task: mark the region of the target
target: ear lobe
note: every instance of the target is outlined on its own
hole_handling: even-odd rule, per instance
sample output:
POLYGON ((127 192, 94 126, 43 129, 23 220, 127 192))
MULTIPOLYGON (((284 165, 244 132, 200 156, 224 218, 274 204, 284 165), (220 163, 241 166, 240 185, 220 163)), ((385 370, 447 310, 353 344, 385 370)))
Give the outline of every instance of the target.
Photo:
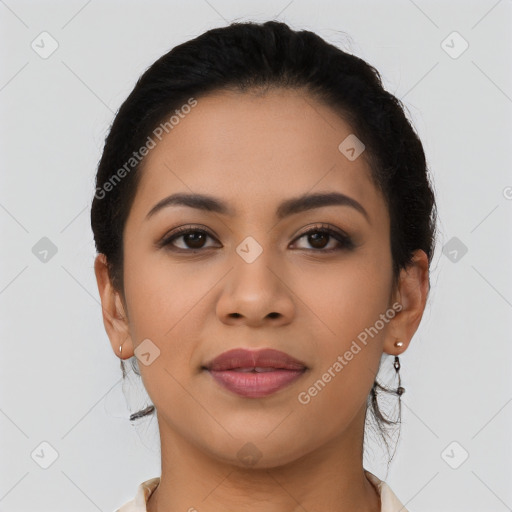
POLYGON ((419 326, 424 311, 429 290, 429 264, 427 254, 422 250, 417 250, 414 254, 412 261, 407 268, 401 270, 396 296, 396 301, 400 303, 402 308, 390 322, 389 329, 389 335, 386 339, 384 346, 384 352, 390 354, 397 355, 403 352, 407 349, 412 338, 419 326), (396 340, 403 341, 403 347, 398 348, 393 345, 396 340))
POLYGON ((123 345, 122 355, 122 359, 130 358, 133 354, 133 345, 129 330, 129 325, 120 294, 113 286, 108 271, 108 266, 106 256, 100 253, 95 259, 94 266, 98 289, 101 300, 102 314, 104 326, 115 354, 119 356, 119 347, 123 345))

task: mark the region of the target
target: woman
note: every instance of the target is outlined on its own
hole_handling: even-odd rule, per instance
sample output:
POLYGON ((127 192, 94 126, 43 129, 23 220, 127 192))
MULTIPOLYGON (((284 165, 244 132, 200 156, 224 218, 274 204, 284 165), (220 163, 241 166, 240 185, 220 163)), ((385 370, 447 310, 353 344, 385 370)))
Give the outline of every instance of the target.
POLYGON ((263 24, 237 23, 210 31, 169 51, 146 70, 117 114, 107 138, 98 171, 91 216, 97 251, 95 269, 106 331, 124 370, 123 360, 130 358, 154 404, 131 418, 157 413, 163 474, 139 485, 135 499, 121 507, 119 512, 328 510, 334 512, 406 510, 387 484, 362 467, 364 429, 368 410, 375 416, 380 429, 392 423, 379 412, 378 391, 392 392, 400 405, 400 358, 419 326, 429 291, 429 270, 435 239, 435 203, 421 142, 405 116, 400 101, 383 89, 378 72, 364 61, 329 44, 309 31, 292 31, 286 24, 270 21, 263 24), (391 390, 376 380, 381 363, 394 366, 398 382, 391 390))

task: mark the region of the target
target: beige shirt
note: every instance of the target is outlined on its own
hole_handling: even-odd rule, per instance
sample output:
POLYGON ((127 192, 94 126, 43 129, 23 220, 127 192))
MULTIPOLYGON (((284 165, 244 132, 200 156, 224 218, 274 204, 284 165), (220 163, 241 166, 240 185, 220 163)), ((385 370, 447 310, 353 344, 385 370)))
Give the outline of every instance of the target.
MULTIPOLYGON (((156 477, 148 480, 139 485, 134 499, 126 503, 114 512, 147 512, 146 507, 147 501, 160 482, 160 478, 156 477)), ((371 473, 365 470, 365 474, 374 485, 381 498, 381 512, 408 512, 387 484, 371 473)))

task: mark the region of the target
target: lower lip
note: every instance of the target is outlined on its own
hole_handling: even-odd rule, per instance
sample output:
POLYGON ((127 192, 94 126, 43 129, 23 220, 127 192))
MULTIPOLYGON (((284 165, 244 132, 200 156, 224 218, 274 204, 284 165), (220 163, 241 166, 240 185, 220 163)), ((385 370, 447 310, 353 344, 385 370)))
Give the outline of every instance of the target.
POLYGON ((221 385, 231 391, 243 397, 256 398, 267 396, 285 387, 302 376, 305 370, 298 371, 294 370, 277 369, 273 371, 263 372, 243 372, 231 370, 221 371, 209 371, 213 378, 221 385))

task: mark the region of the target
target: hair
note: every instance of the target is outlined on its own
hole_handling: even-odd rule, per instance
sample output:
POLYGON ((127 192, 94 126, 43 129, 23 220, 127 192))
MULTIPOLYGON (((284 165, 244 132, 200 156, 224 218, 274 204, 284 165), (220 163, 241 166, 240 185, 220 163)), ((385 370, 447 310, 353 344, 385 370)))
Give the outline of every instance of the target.
MULTIPOLYGON (((306 30, 294 31, 285 23, 274 21, 261 22, 234 22, 225 27, 212 29, 193 39, 176 46, 157 60, 141 75, 132 91, 119 109, 106 138, 96 177, 96 190, 91 207, 91 224, 97 251, 107 257, 109 278, 125 303, 123 276, 123 230, 136 193, 144 160, 133 162, 134 152, 144 145, 157 126, 190 100, 218 91, 263 92, 272 88, 284 88, 303 92, 331 108, 349 123, 353 132, 365 145, 363 156, 369 164, 372 181, 384 197, 390 218, 390 241, 392 257, 393 287, 398 284, 400 270, 411 264, 414 251, 420 249, 425 252, 430 263, 433 255, 436 224, 436 205, 421 141, 406 116, 402 102, 384 89, 379 72, 365 61, 330 44, 314 33, 306 30), (132 169, 121 174, 127 162, 131 162, 132 169)), ((400 424, 400 394, 382 385, 375 379, 367 403, 385 440, 385 426, 400 424), (380 390, 398 395, 399 422, 386 419, 379 408, 377 397, 380 390)), ((131 421, 153 413, 156 409, 152 405, 130 416, 131 421)), ((137 361, 132 357, 132 368, 140 376, 137 361)), ((127 375, 122 359, 123 378, 127 375)))

